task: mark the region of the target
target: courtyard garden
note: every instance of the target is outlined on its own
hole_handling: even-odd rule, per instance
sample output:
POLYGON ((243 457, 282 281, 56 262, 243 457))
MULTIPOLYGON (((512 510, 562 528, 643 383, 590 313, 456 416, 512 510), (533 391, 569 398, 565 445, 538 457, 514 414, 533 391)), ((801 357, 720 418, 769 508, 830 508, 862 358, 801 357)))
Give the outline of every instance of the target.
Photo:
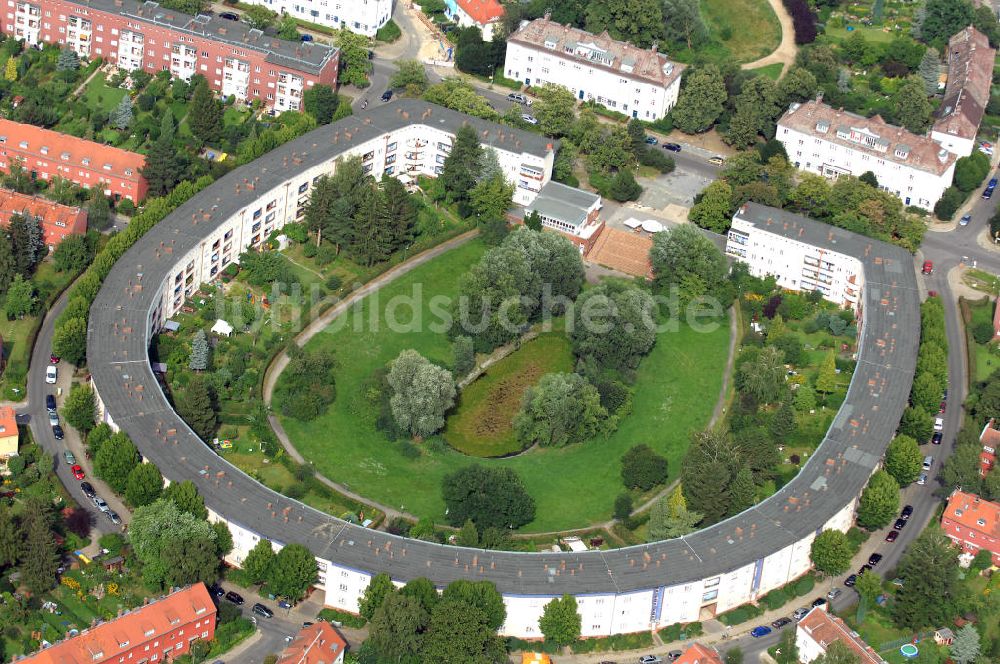
MULTIPOLYGON (((462 393, 460 405, 442 433, 416 442, 407 437, 393 441, 377 428, 378 408, 372 408, 366 398, 372 375, 405 350, 413 349, 440 366, 452 366, 452 343, 445 332, 427 323, 436 320, 430 303, 459 295, 459 275, 481 258, 487 248, 476 240, 449 251, 390 284, 343 316, 328 332, 318 335, 305 346, 307 351, 327 350, 338 357, 334 372, 338 396, 327 412, 308 422, 282 416, 281 423, 299 451, 325 475, 373 499, 422 517, 442 521, 446 507, 440 489, 443 477, 471 463, 454 445, 478 455, 520 451, 524 445, 515 444, 506 425, 508 418, 497 415, 492 435, 483 439, 473 434, 483 423, 476 415, 504 407, 511 414, 520 403, 510 395, 547 371, 565 369, 570 359, 565 338, 554 330, 530 342, 494 366, 462 393), (413 320, 423 320, 423 325, 393 329, 386 322, 386 303, 419 291, 422 296, 414 306, 413 320), (492 447, 495 440, 504 441, 501 448, 492 447), (516 385, 509 380, 517 371, 516 385)), ((633 445, 643 441, 668 458, 672 475, 678 472, 690 433, 705 425, 718 398, 727 353, 728 329, 724 324, 708 333, 697 333, 683 324, 675 331, 661 332, 649 353, 640 363, 631 386, 632 412, 621 418, 616 431, 576 445, 535 447, 517 456, 488 460, 488 466, 515 470, 538 505, 535 518, 523 530, 528 533, 579 527, 607 519, 621 482, 618 458, 633 445)))

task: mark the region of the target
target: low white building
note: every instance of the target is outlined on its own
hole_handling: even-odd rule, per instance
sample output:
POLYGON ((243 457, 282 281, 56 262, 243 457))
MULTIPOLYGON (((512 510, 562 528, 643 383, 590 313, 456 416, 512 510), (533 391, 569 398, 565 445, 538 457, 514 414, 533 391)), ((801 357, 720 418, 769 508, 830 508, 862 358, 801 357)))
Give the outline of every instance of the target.
POLYGON ((857 258, 798 240, 801 229, 820 226, 818 222, 782 210, 748 202, 735 213, 727 238, 726 253, 747 264, 751 274, 757 277, 775 276, 779 287, 800 291, 820 291, 824 298, 841 306, 858 311, 864 276, 861 262, 857 258))
POLYGON ((885 664, 885 660, 856 633, 852 630, 838 617, 827 612, 824 605, 812 609, 796 626, 796 645, 800 662, 807 664, 824 655, 833 643, 841 643, 857 656, 860 664, 885 664))
POLYGON ((353 32, 371 37, 391 19, 393 10, 393 0, 246 0, 251 4, 261 5, 281 14, 287 14, 299 19, 336 29, 345 28, 353 32))
POLYGON ((996 50, 990 47, 988 38, 970 25, 950 38, 946 56, 948 67, 947 84, 936 122, 932 128, 931 137, 948 150, 960 157, 970 155, 974 148, 977 135, 990 98, 992 79, 996 50))
POLYGON ((538 195, 525 209, 525 217, 534 212, 538 213, 543 227, 549 228, 565 235, 583 252, 588 248, 592 239, 601 226, 597 218, 603 202, 600 195, 556 182, 550 181, 541 190, 538 195))
POLYGON ((816 100, 801 104, 793 103, 777 124, 776 137, 784 146, 789 159, 797 168, 833 179, 843 175, 860 176, 870 170, 876 177, 880 188, 899 197, 905 205, 931 209, 952 182, 956 156, 928 137, 916 135, 903 128, 888 124, 879 116, 868 118, 831 107, 816 100))
POLYGON ((634 118, 650 121, 660 119, 673 108, 679 96, 681 73, 684 67, 671 61, 655 47, 643 49, 612 39, 607 32, 597 35, 552 21, 548 17, 522 23, 518 30, 508 37, 504 69, 506 77, 534 87, 549 83, 569 88, 579 101, 591 101, 634 118))
POLYGON ((492 41, 495 27, 500 23, 504 14, 504 9, 498 0, 445 0, 445 15, 463 27, 479 26, 484 41, 492 41))

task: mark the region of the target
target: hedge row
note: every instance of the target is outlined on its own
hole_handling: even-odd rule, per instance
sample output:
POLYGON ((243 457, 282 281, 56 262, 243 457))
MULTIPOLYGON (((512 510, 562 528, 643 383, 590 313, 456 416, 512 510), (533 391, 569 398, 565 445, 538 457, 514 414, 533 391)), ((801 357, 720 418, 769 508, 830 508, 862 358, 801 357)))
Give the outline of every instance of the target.
POLYGON ((670 643, 696 637, 703 633, 703 628, 701 622, 694 622, 685 624, 679 623, 672 624, 659 630, 658 633, 664 643, 670 643))
POLYGON ((580 639, 569 645, 573 653, 584 653, 632 650, 651 647, 653 643, 653 638, 651 632, 638 632, 640 633, 620 634, 607 637, 580 639))
POLYGON ((353 628, 363 628, 367 623, 366 619, 361 616, 331 608, 325 608, 319 612, 319 619, 332 623, 339 623, 345 626, 353 628))
POLYGON ((811 574, 807 574, 799 579, 769 592, 760 599, 760 602, 766 606, 768 610, 774 610, 780 608, 793 599, 809 594, 815 588, 815 577, 811 574))
POLYGON ((728 626, 737 625, 746 622, 763 614, 765 610, 759 606, 751 604, 745 604, 717 616, 719 621, 728 626))

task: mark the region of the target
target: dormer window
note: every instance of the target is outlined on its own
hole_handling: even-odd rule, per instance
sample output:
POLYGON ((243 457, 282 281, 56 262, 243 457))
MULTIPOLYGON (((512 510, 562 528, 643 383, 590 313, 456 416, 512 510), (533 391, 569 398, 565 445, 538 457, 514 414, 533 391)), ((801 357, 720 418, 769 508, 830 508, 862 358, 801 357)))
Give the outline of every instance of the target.
POLYGON ((130 176, 133 174, 133 170, 129 168, 125 169, 124 173, 126 176, 130 176))
POLYGON ((82 165, 87 166, 91 165, 90 164, 90 158, 84 157, 82 160, 82 165))
POLYGON ((909 153, 909 149, 905 147, 899 146, 895 150, 894 154, 897 158, 902 159, 906 159, 909 153))
POLYGON ((144 636, 149 637, 153 635, 154 633, 154 629, 150 628, 144 632, 144 636))
POLYGON ((62 152, 60 156, 61 160, 65 161, 69 160, 70 156, 70 152, 62 152))
POLYGON ((47 155, 50 149, 46 146, 42 146, 40 149, 40 153, 43 155, 47 155))
POLYGON ((816 131, 824 134, 828 132, 830 125, 827 121, 822 120, 817 122, 815 126, 816 131))
POLYGON ((546 40, 544 43, 545 47, 549 49, 555 49, 555 48, 557 44, 555 41, 551 40, 546 40))
POLYGON ((27 149, 28 147, 28 141, 24 140, 19 143, 19 147, 23 149, 27 149))
POLYGON ((837 130, 837 137, 843 139, 850 140, 851 138, 850 132, 847 129, 841 128, 837 130))
POLYGON ((977 520, 977 525, 981 526, 985 526, 986 524, 986 520, 981 518, 977 520))
POLYGON ((112 164, 110 163, 105 163, 102 168, 107 171, 111 171, 112 169, 112 164))

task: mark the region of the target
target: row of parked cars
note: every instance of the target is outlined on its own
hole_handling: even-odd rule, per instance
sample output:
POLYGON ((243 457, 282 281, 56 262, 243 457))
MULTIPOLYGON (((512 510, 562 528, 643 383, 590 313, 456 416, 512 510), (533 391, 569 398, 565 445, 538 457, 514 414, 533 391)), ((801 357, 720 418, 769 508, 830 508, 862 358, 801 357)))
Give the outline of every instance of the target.
MULTIPOLYGON (((243 606, 246 600, 239 594, 233 591, 225 591, 219 584, 214 584, 208 588, 210 592, 215 598, 222 598, 238 606, 243 606)), ((252 613, 265 618, 272 618, 274 614, 272 610, 266 606, 260 603, 255 603, 251 608, 252 613)))

